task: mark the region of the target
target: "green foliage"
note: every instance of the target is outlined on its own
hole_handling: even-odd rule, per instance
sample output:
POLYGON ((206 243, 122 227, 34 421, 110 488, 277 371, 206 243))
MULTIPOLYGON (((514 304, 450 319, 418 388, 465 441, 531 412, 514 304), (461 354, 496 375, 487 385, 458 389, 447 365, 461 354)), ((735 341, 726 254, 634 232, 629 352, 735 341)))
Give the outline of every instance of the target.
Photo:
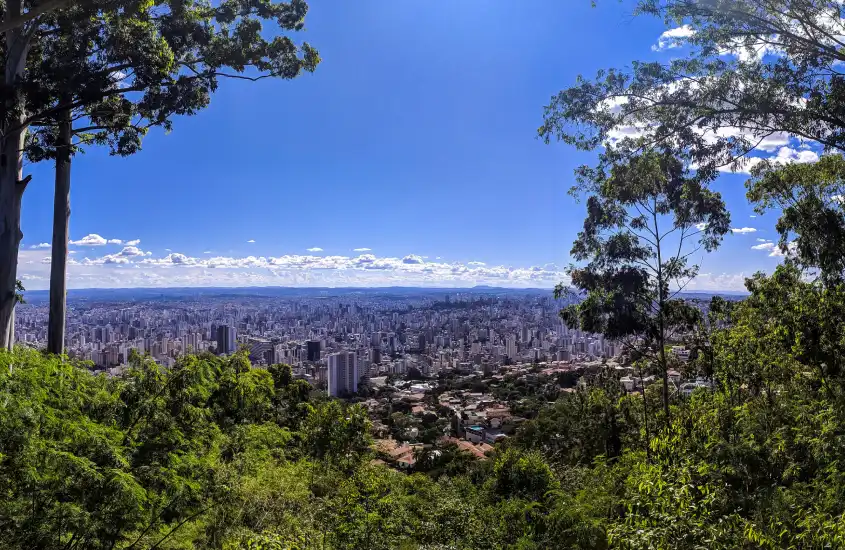
POLYGON ((514 449, 508 449, 496 457, 490 482, 491 490, 497 497, 502 498, 516 497, 531 501, 543 501, 547 493, 558 488, 558 484, 551 470, 540 454, 535 452, 525 452, 514 449))
MULTIPOLYGON (((835 67, 844 61, 841 40, 841 3, 834 0, 712 0, 639 0, 635 12, 657 16, 670 26, 687 25, 686 47, 669 62, 633 62, 628 70, 601 70, 593 80, 583 79, 551 99, 539 135, 547 141, 558 139, 583 150, 599 150, 597 166, 577 170, 579 189, 589 194, 587 220, 572 255, 589 264, 573 274, 573 283, 587 295, 583 303, 564 312, 567 322, 621 337, 631 334, 658 343, 635 356, 635 366, 656 358, 665 373, 664 344, 659 323, 681 325, 680 337, 690 339, 694 352, 689 369, 714 377, 716 387, 676 401, 671 419, 648 429, 653 392, 619 398, 607 384, 562 399, 522 429, 511 444, 542 451, 563 481, 558 498, 580 512, 582 524, 595 525, 602 536, 591 544, 627 549, 832 548, 842 547, 845 486, 841 463, 845 434, 842 360, 845 254, 845 212, 841 203, 845 125, 840 120, 843 80, 835 67), (758 212, 778 211, 779 248, 788 260, 771 275, 756 274, 746 282, 751 297, 736 303, 713 300, 707 320, 665 298, 659 264, 644 265, 662 240, 656 227, 679 228, 673 207, 661 209, 624 201, 645 187, 638 182, 673 181, 642 167, 662 158, 696 170, 683 178, 691 190, 703 189, 726 167, 754 164, 747 194, 758 212), (828 153, 815 165, 781 165, 758 158, 754 151, 775 134, 820 143, 828 153), (601 449, 607 433, 617 433, 618 453, 601 449), (654 211, 669 217, 664 225, 654 211)), ((726 214, 698 227, 716 231, 715 240, 696 243, 708 251, 728 229, 726 214)), ((671 265, 665 272, 685 274, 686 265, 671 265)))
POLYGON ((565 394, 552 406, 541 409, 538 417, 518 431, 514 438, 515 444, 521 448, 538 450, 554 465, 559 467, 570 466, 590 466, 599 456, 616 457, 621 453, 624 443, 635 446, 639 435, 639 423, 632 418, 639 403, 631 398, 623 398, 618 382, 603 388, 593 386, 590 390, 565 394))
POLYGON ((449 444, 419 450, 414 474, 401 473, 373 463, 367 414, 358 406, 327 399, 292 377, 289 367, 252 368, 244 354, 185 356, 169 370, 135 354, 130 368, 118 378, 91 374, 84 365, 22 349, 0 355, 0 510, 0 537, 8 548, 241 548, 525 548, 630 549, 839 548, 845 511, 845 476, 839 467, 845 450, 843 375, 839 363, 845 294, 841 287, 805 281, 797 267, 784 266, 769 278, 759 274, 748 281, 751 297, 732 306, 717 303, 713 316, 723 323, 710 334, 716 388, 678 401, 668 425, 647 430, 648 412, 660 404, 659 390, 626 396, 615 377, 603 374, 591 378, 587 388, 563 393, 554 405, 545 407, 484 462, 449 444))
POLYGON ((207 106, 221 79, 234 78, 253 81, 271 77, 291 79, 306 71, 313 71, 319 62, 319 55, 307 42, 297 46, 286 33, 303 30, 307 4, 301 0, 287 2, 227 0, 212 6, 203 2, 109 4, 105 5, 82 3, 42 16, 41 27, 46 31, 34 38, 29 57, 31 66, 21 87, 25 90, 30 123, 39 127, 29 136, 27 155, 35 161, 55 156, 57 137, 54 124, 56 114, 69 109, 85 119, 74 129, 80 144, 106 145, 114 155, 128 155, 139 151, 143 137, 151 126, 161 126, 170 131, 173 116, 194 114, 207 106), (269 35, 261 30, 269 22, 277 31, 269 35))
POLYGON ((702 181, 717 177, 719 169, 737 162, 748 163, 748 153, 760 146, 764 138, 783 132, 817 142, 830 149, 842 149, 845 134, 836 114, 842 107, 842 80, 835 67, 845 56, 839 40, 841 6, 837 0, 709 0, 703 3, 686 0, 638 0, 636 12, 661 18, 668 26, 687 25, 693 33, 683 41, 689 47, 666 63, 654 61, 631 63, 629 69, 600 70, 594 79, 579 78, 577 83, 552 98, 538 133, 546 140, 558 139, 588 151, 607 143, 614 145, 602 154, 600 164, 608 167, 621 158, 658 146, 670 149, 695 166, 702 181), (622 127, 642 129, 621 140, 615 130, 622 127), (778 53, 761 59, 760 52, 778 53))
POLYGON ((747 185, 749 199, 760 213, 774 209, 780 210, 780 215, 776 228, 780 236, 779 250, 804 268, 818 270, 823 280, 831 284, 842 282, 845 271, 845 201, 845 160, 839 155, 824 155, 819 162, 811 164, 789 165, 773 170, 761 165, 747 185))
POLYGON ((23 292, 25 292, 25 288, 20 280, 16 280, 15 291, 16 289, 15 298, 17 303, 26 303, 24 297, 23 292))
POLYGON ((338 401, 334 400, 314 406, 307 404, 307 415, 302 428, 307 453, 315 459, 350 470, 368 455, 371 442, 369 434, 369 421, 364 408, 359 405, 344 406, 338 401))
MULTIPOLYGON (((587 217, 571 252, 572 257, 583 265, 570 267, 571 284, 585 297, 561 311, 561 316, 568 325, 623 341, 627 352, 646 358, 663 379, 663 413, 667 422, 670 415, 670 394, 667 377, 669 367, 665 349, 668 342, 700 325, 699 310, 675 297, 698 273, 698 266, 689 264, 689 258, 699 250, 710 251, 716 248, 729 229, 730 219, 721 196, 707 188, 698 177, 691 176, 680 160, 671 154, 653 151, 617 162, 609 168, 581 168, 580 185, 572 191, 587 193, 587 217)), ((554 292, 559 298, 566 289, 560 284, 554 292)))
MULTIPOLYGON (((819 16, 841 10, 837 1, 640 1, 638 10, 695 27, 690 57, 668 64, 634 64, 630 76, 614 70, 561 93, 550 106, 542 133, 587 148, 605 143, 621 121, 647 124, 653 135, 614 144, 602 153, 597 167, 579 170, 580 190, 588 193, 587 218, 572 255, 586 264, 572 273, 586 300, 564 313, 571 324, 640 342, 634 369, 656 362, 667 373, 666 340, 673 329, 695 341, 691 369, 712 375, 716 387, 678 399, 660 424, 648 423, 669 393, 654 386, 628 396, 612 374, 590 376, 587 389, 560 392, 574 380, 537 376, 528 381, 506 379, 493 388, 497 396, 537 414, 483 461, 447 443, 419 449, 414 474, 401 473, 372 461, 369 418, 363 407, 325 398, 283 364, 254 369, 243 352, 224 359, 205 354, 184 356, 169 370, 135 354, 121 376, 95 375, 83 364, 25 349, 0 353, 0 538, 10 549, 338 549, 509 548, 641 549, 838 548, 845 546, 845 363, 845 301, 841 157, 830 155, 814 166, 757 166, 748 193, 760 211, 780 208, 780 249, 794 257, 771 275, 756 274, 746 282, 751 296, 738 303, 713 300, 707 320, 670 295, 669 284, 696 274, 681 245, 713 249, 729 228, 721 198, 706 187, 720 165, 745 153, 753 135, 704 137, 699 128, 741 127, 764 132, 784 130, 843 150, 840 126, 824 123, 841 110, 839 78, 817 77, 819 70, 845 60, 826 28, 801 37, 794 22, 818 26, 819 16), (775 35, 790 61, 725 60, 719 54, 726 49, 755 47, 775 35), (619 95, 630 98, 617 109, 602 109, 602 102, 619 95), (664 256, 664 231, 679 237, 664 256)), ((286 78, 314 67, 317 54, 283 39, 261 39, 257 20, 271 18, 288 30, 300 29, 305 4, 229 1, 213 6, 194 3, 170 17, 128 18, 83 5, 49 17, 92 16, 92 21, 75 20, 80 38, 107 18, 107 33, 88 36, 91 43, 113 49, 108 64, 140 43, 144 60, 131 77, 147 86, 139 105, 110 105, 116 121, 135 108, 162 126, 170 114, 204 105, 224 65, 250 76, 255 69, 286 78)), ((391 400, 383 414, 393 429, 422 426, 421 437, 433 443, 444 424, 435 414, 412 419, 408 403, 391 400)), ((49 52, 76 63, 81 74, 104 59, 71 56, 67 34, 37 42, 34 56, 49 52)), ((55 106, 59 89, 30 89, 33 105, 55 106)), ((133 8, 152 15, 152 4, 133 8)))

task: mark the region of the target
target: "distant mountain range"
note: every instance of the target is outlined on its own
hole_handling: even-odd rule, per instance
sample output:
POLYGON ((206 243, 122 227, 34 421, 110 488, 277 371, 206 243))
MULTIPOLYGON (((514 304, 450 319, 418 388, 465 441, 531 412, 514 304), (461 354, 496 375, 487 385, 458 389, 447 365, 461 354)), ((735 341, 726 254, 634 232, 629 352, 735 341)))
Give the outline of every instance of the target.
MULTIPOLYGON (((369 288, 347 287, 334 288, 328 287, 240 287, 236 288, 218 287, 134 288, 100 289, 74 289, 68 291, 68 299, 73 300, 122 301, 160 299, 171 299, 205 297, 243 297, 247 296, 292 297, 362 295, 441 295, 450 294, 505 295, 509 294, 520 295, 532 294, 551 295, 552 289, 534 288, 509 288, 481 285, 469 288, 394 287, 375 287, 369 288)), ((718 295, 730 299, 737 299, 747 295, 747 293, 724 291, 690 291, 679 294, 686 299, 701 299, 718 295)), ((44 290, 25 291, 25 297, 28 302, 37 303, 48 299, 50 291, 44 290)))

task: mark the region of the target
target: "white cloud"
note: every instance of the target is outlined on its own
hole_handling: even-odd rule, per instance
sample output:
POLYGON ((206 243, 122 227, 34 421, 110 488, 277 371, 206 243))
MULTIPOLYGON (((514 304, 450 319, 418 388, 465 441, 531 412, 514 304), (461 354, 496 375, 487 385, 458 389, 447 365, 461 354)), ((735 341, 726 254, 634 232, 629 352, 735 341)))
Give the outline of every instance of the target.
POLYGON ((787 249, 786 254, 781 250, 779 246, 773 247, 769 255, 771 257, 782 257, 788 255, 790 255, 796 250, 797 244, 793 241, 787 244, 787 249))
MULTIPOLYGON (((780 257, 785 256, 784 252, 780 248, 778 244, 770 241, 767 241, 750 247, 754 250, 768 251, 769 252, 768 256, 773 257, 780 257)), ((787 254, 790 254, 796 249, 796 242, 790 242, 787 246, 787 254)))
POLYGON ((757 238, 756 241, 759 242, 770 242, 770 240, 768 239, 761 238, 757 238))
POLYGON ((750 214, 750 218, 756 218, 757 216, 752 214, 751 216, 750 214))
MULTIPOLYGON (((208 250, 207 250, 202 253, 204 254, 212 254, 212 251, 208 250)), ((168 250, 169 252, 169 249, 168 250)))
POLYGON ((129 85, 126 81, 128 76, 126 72, 118 70, 112 72, 109 76, 113 84, 109 87, 118 88, 124 88, 129 85))
POLYGON ((198 259, 189 257, 180 253, 171 253, 163 258, 157 259, 145 259, 140 262, 143 264, 147 264, 157 266, 185 266, 202 265, 202 261, 198 259))
POLYGON ((741 228, 733 228, 732 227, 731 232, 737 234, 743 234, 754 233, 758 231, 756 228, 748 227, 743 227, 741 228))
POLYGON ((116 255, 128 257, 145 256, 149 256, 152 254, 149 252, 145 252, 141 250, 134 246, 126 246, 116 255))
POLYGON ((80 239, 75 241, 70 239, 69 244, 79 246, 101 246, 106 245, 108 241, 100 235, 96 234, 90 234, 80 239))
POLYGON ((313 247, 306 250, 309 252, 323 252, 323 249, 319 247, 313 247))
POLYGON ((372 250, 373 249, 369 248, 364 247, 362 248, 356 248, 352 250, 355 252, 368 252, 372 250))
POLYGON ((767 162, 774 167, 797 163, 816 163, 819 159, 819 155, 815 151, 809 150, 800 150, 787 147, 781 147, 776 156, 766 157, 751 157, 739 160, 737 163, 718 168, 721 172, 751 174, 752 169, 761 164, 767 162))
MULTIPOLYGON (((779 56, 784 54, 783 50, 766 42, 761 41, 757 43, 747 44, 741 39, 738 39, 720 49, 719 54, 721 55, 738 57, 740 61, 744 62, 761 61, 768 55, 774 55, 779 56)), ((771 39, 776 39, 778 35, 773 35, 771 39)))
POLYGON ((785 132, 777 132, 766 136, 757 144, 757 149, 767 152, 774 152, 783 147, 787 147, 790 143, 790 135, 785 132))
MULTIPOLYGON (((233 257, 229 256, 192 256, 172 252, 162 257, 154 257, 147 251, 127 246, 116 253, 69 262, 68 280, 71 288, 105 288, 191 286, 405 286, 466 287, 481 284, 492 286, 550 288, 559 282, 568 280, 564 272, 552 264, 526 267, 481 265, 477 262, 470 263, 426 262, 421 256, 381 257, 370 254, 347 256, 298 255, 233 257)), ((49 255, 26 250, 20 255, 21 275, 49 278, 49 255)))
POLYGON ((140 239, 136 239, 128 241, 124 241, 116 238, 107 239, 98 234, 89 234, 78 240, 70 240, 68 244, 78 246, 103 246, 108 244, 113 245, 120 245, 135 246, 140 243, 140 239))
POLYGON ((255 240, 253 239, 251 239, 246 242, 248 243, 255 243, 255 240))
MULTIPOLYGON (((119 253, 79 261, 69 258, 68 273, 68 288, 198 287, 243 287, 280 286, 303 287, 376 287, 387 286, 466 287, 485 285, 518 288, 551 288, 559 282, 569 283, 566 273, 554 264, 522 267, 486 265, 439 261, 406 264, 405 257, 381 257, 369 254, 354 256, 335 256, 299 255, 230 257, 226 256, 206 256, 194 257, 179 253, 169 253, 163 257, 153 257, 147 252, 124 247, 119 253)), ((19 257, 19 278, 29 281, 28 287, 33 290, 49 288, 49 255, 33 250, 22 250, 19 257)), ((687 287, 702 290, 743 290, 744 274, 719 274, 703 273, 687 287)))
POLYGON ((486 264, 487 263, 476 261, 472 261, 467 263, 468 266, 485 266, 486 264))
POLYGON ((151 255, 150 252, 143 251, 134 246, 126 246, 120 251, 114 254, 110 254, 99 258, 92 259, 85 257, 82 262, 83 265, 127 265, 133 263, 135 259, 143 258, 151 255))
POLYGON ((745 284, 745 280, 748 276, 744 273, 701 273, 685 287, 685 290, 712 291, 746 291, 745 284))
POLYGON ((664 50, 676 48, 682 45, 684 40, 694 36, 696 31, 689 25, 683 25, 683 26, 667 30, 662 33, 658 39, 658 43, 652 46, 652 51, 664 51, 664 50))
POLYGON ((405 264, 423 264, 425 260, 421 257, 416 255, 411 254, 406 256, 401 260, 405 264))
POLYGON ((33 249, 41 249, 50 248, 52 244, 44 242, 38 244, 32 245, 28 248, 33 249))
MULTIPOLYGON (((778 166, 794 163, 810 163, 818 161, 821 148, 818 143, 809 141, 785 132, 772 132, 767 128, 750 127, 722 127, 714 129, 707 127, 696 126, 690 129, 701 137, 705 143, 712 145, 725 140, 743 140, 754 145, 754 156, 747 156, 734 163, 719 167, 720 172, 749 174, 753 168, 766 161, 778 166)), ((609 130, 604 145, 609 148, 617 147, 623 140, 640 138, 650 135, 658 126, 644 114, 644 109, 635 110, 640 114, 630 113, 625 117, 620 117, 618 125, 609 130)), ((638 107, 648 104, 649 99, 655 102, 661 99, 664 93, 671 94, 678 90, 694 91, 706 83, 706 79, 681 78, 657 88, 650 98, 638 98, 637 103, 638 107)), ((625 111, 625 107, 632 101, 623 95, 602 99, 594 109, 601 114, 621 116, 625 111)), ((807 101, 803 98, 796 98, 794 104, 799 105, 807 101)), ((689 167, 692 171, 698 167, 692 163, 689 167)))
POLYGON ((697 230, 702 231, 707 227, 707 224, 703 222, 699 223, 698 222, 695 226, 697 230))

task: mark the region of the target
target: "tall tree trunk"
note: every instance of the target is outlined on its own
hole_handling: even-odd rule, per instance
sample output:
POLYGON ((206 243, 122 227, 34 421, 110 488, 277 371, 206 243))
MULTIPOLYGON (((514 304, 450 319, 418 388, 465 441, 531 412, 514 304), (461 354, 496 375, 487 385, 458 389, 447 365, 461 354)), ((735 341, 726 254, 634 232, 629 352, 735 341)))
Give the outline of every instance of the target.
POLYGON ((20 226, 21 200, 25 184, 20 182, 20 176, 22 161, 20 153, 23 145, 23 132, 17 132, 18 136, 7 136, 0 146, 0 339, 0 349, 11 349, 13 342, 14 309, 16 304, 16 281, 19 245, 22 237, 20 226))
POLYGON ((668 365, 665 352, 666 338, 665 313, 666 303, 666 290, 668 283, 664 277, 664 267, 662 259, 661 241, 663 237, 659 230, 657 214, 657 205, 655 204, 652 214, 654 223, 654 234, 656 238, 657 274, 658 296, 658 332, 657 336, 659 348, 659 362, 662 376, 663 396, 663 404, 666 427, 670 427, 670 409, 668 375, 668 365))
POLYGON ((641 367, 638 366, 638 375, 640 382, 641 397, 643 402, 644 422, 644 426, 646 434, 645 448, 647 463, 651 464, 650 439, 650 433, 648 419, 649 413, 641 367))
POLYGON ((68 248, 68 230, 70 214, 71 148, 71 114, 69 110, 60 114, 57 141, 55 175, 54 209, 51 263, 50 294, 50 305, 48 327, 48 340, 47 349, 49 353, 62 354, 64 350, 66 321, 66 279, 68 248))
POLYGON ((9 350, 14 346, 15 336, 15 329, 14 325, 15 319, 15 312, 13 308, 12 313, 12 318, 9 324, 9 333, 8 337, 9 343, 9 350))
MULTIPOLYGON (((25 137, 23 99, 20 93, 16 93, 0 106, 0 120, 3 124, 0 140, 0 349, 10 349, 12 345, 12 328, 14 308, 16 304, 16 281, 19 245, 23 235, 20 228, 21 200, 26 184, 22 177, 23 146, 25 137)), ((5 50, 2 84, 8 89, 16 87, 25 68, 29 46, 28 39, 21 27, 4 32, 5 50)), ((4 23, 19 18, 22 12, 22 0, 7 0, 4 16, 4 23)))

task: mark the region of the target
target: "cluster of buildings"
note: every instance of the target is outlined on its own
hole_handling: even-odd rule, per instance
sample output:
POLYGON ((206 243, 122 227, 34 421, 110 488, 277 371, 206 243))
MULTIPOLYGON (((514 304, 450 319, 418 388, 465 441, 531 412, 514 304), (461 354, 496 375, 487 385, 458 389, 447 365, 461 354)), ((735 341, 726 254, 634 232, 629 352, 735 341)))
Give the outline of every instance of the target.
MULTIPOLYGON (((495 444, 514 432, 525 419, 512 414, 507 405, 496 399, 489 393, 456 390, 444 392, 435 400, 427 399, 427 393, 434 388, 431 383, 399 383, 399 387, 391 391, 391 402, 403 401, 411 405, 407 427, 398 434, 379 420, 379 412, 383 414, 384 398, 370 398, 364 404, 370 412, 376 441, 375 447, 384 462, 403 470, 413 468, 416 464, 419 450, 425 449, 438 454, 444 445, 451 444, 483 461, 495 444), (439 427, 435 440, 427 443, 422 440, 421 427, 427 424, 439 427)), ((372 379, 378 385, 383 384, 383 380, 372 379)))
MULTIPOLYGON (((620 347, 598 335, 568 329, 557 316, 563 301, 553 299, 548 291, 387 289, 383 290, 329 290, 305 289, 280 295, 258 288, 252 293, 231 294, 224 291, 193 296, 189 291, 162 292, 161 296, 135 300, 69 296, 66 347, 68 355, 93 362, 95 368, 119 372, 133 352, 150 355, 163 365, 172 365, 181 354, 204 352, 226 355, 245 349, 254 365, 291 364, 296 375, 337 396, 356 392, 363 378, 417 371, 428 377, 445 371, 495 373, 503 366, 528 362, 589 360, 617 356, 620 347)), ((46 345, 48 302, 28 295, 28 303, 17 307, 15 337, 19 342, 37 347, 46 345)))
MULTIPOLYGON (((437 375, 452 374, 451 379, 469 386, 480 380, 486 390, 508 380, 521 379, 532 385, 542 376, 551 379, 563 372, 589 373, 614 368, 624 389, 635 394, 657 379, 644 375, 621 359, 622 346, 599 335, 568 329, 557 314, 566 303, 543 291, 394 289, 388 290, 289 290, 281 296, 265 288, 233 295, 224 291, 199 295, 175 291, 141 300, 75 297, 69 299, 66 348, 68 355, 93 362, 94 368, 117 374, 124 368, 132 353, 148 354, 165 366, 172 365, 182 354, 208 352, 226 356, 243 350, 254 365, 290 364, 295 375, 338 397, 362 396, 362 385, 368 389, 364 404, 370 411, 381 458, 401 469, 413 469, 422 448, 435 453, 449 443, 483 460, 498 442, 512 434, 525 419, 512 413, 508 403, 496 399, 490 391, 451 390, 435 393, 437 375), (401 402, 408 409, 399 428, 392 422, 394 404, 401 402)), ((39 347, 46 345, 47 301, 28 297, 28 303, 17 308, 15 336, 19 343, 39 347)), ((703 379, 684 380, 675 369, 668 374, 673 387, 685 396, 711 383, 703 379)), ((681 346, 671 349, 679 364, 689 360, 689 352, 681 346)), ((585 384, 589 376, 581 376, 577 384, 585 384)))

